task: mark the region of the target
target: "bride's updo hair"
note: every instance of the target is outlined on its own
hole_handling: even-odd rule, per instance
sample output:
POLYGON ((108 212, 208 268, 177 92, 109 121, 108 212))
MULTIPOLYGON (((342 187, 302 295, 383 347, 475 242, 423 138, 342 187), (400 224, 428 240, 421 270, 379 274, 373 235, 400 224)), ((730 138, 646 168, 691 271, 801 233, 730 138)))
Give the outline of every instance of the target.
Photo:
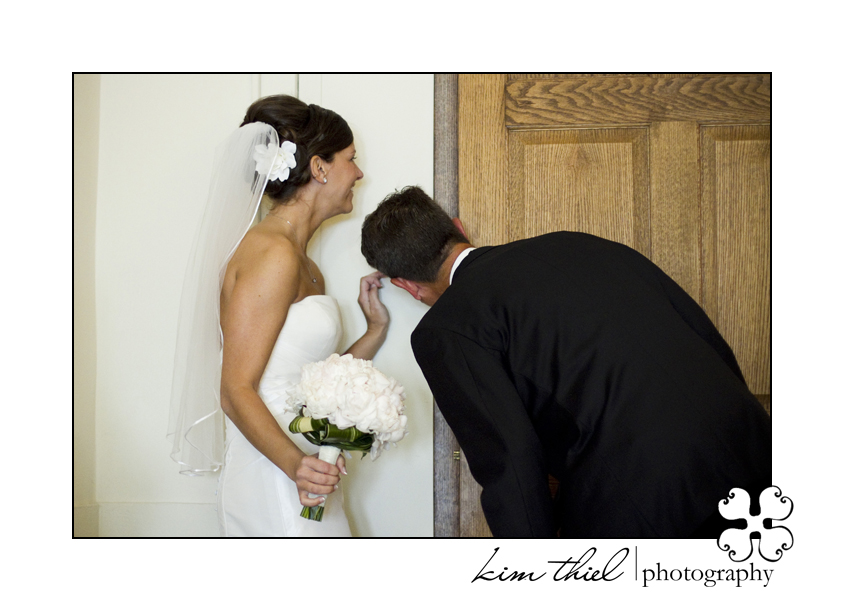
POLYGON ((313 104, 309 105, 296 98, 286 95, 275 95, 258 99, 248 109, 241 126, 255 122, 263 122, 273 127, 279 135, 279 145, 285 141, 292 141, 296 146, 296 167, 291 169, 287 181, 268 181, 265 193, 273 199, 273 207, 284 203, 291 199, 298 188, 308 183, 311 177, 310 168, 310 160, 315 155, 328 162, 332 162, 335 154, 353 144, 353 134, 347 122, 336 113, 313 104))

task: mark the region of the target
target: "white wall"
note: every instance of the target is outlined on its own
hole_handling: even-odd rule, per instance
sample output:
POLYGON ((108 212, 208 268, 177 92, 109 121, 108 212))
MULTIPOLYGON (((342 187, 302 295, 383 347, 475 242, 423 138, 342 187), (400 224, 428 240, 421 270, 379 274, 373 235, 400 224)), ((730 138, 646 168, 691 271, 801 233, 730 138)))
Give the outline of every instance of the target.
MULTIPOLYGON (((216 478, 180 476, 165 437, 179 295, 190 243, 203 207, 215 146, 238 125, 248 104, 259 95, 297 92, 297 78, 287 75, 102 75, 100 87, 98 184, 96 210, 96 491, 100 536, 215 536, 217 531, 214 507, 216 478)), ((359 251, 359 233, 362 220, 391 189, 415 183, 431 191, 433 181, 433 77, 429 75, 398 76, 304 75, 298 81, 299 98, 338 111, 352 125, 364 178, 356 189, 354 213, 331 221, 312 240, 311 253, 326 277, 327 291, 340 301, 348 343, 363 331, 364 322, 356 303, 358 278, 370 271, 359 251)), ((410 352, 409 333, 424 312, 416 302, 389 285, 382 293, 393 319, 390 335, 374 363, 407 386, 410 436, 376 462, 352 460, 345 496, 354 534, 361 536, 432 536, 432 398, 410 352)))
POLYGON ((74 336, 73 349, 73 403, 74 437, 73 452, 74 484, 73 488, 74 522, 73 531, 75 536, 96 536, 98 530, 96 498, 94 476, 96 471, 94 435, 96 383, 96 321, 94 271, 95 267, 95 234, 96 214, 100 77, 96 75, 74 75, 74 197, 73 216, 74 238, 73 263, 74 284, 73 299, 74 336))
MULTIPOLYGON (((312 252, 321 270, 326 271, 326 291, 340 300, 345 332, 345 348, 365 331, 365 321, 356 302, 360 277, 372 271, 360 252, 360 229, 364 219, 389 192, 409 184, 417 184, 433 194, 433 75, 358 76, 350 75, 313 76, 304 74, 299 81, 299 98, 336 111, 348 121, 353 131, 359 164, 365 175, 355 190, 355 208, 349 216, 334 218, 325 223, 312 242, 312 252)), ((375 366, 402 383, 407 391, 408 436, 373 463, 369 458, 350 461, 348 484, 347 509, 354 534, 368 536, 433 536, 433 398, 412 354, 409 341, 410 334, 427 308, 396 287, 386 283, 381 295, 392 316, 388 340, 373 361, 375 366)))

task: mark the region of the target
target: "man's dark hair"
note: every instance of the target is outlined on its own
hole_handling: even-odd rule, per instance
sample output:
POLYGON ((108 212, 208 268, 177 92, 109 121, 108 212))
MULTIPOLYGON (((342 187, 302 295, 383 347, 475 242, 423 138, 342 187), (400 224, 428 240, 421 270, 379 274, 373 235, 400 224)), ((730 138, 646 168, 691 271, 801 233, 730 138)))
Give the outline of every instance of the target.
POLYGON ((362 228, 361 250, 368 264, 390 277, 401 278, 417 282, 436 282, 438 271, 455 244, 468 242, 443 209, 438 205, 419 187, 409 186, 386 197, 371 214, 365 218, 362 228))

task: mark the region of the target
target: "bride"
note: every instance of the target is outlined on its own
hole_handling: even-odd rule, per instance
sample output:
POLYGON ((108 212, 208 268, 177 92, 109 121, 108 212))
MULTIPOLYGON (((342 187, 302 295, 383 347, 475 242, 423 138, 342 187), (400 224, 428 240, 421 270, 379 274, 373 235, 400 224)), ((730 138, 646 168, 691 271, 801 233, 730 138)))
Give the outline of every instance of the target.
MULTIPOLYGON (((345 120, 333 112, 288 96, 269 96, 252 103, 241 126, 218 153, 209 199, 187 274, 182 299, 172 399, 170 433, 174 435, 173 455, 187 475, 220 471, 216 503, 222 536, 351 536, 343 505, 340 475, 346 473, 342 454, 335 465, 319 460, 304 438, 286 433, 292 414, 284 412, 287 391, 298 382, 301 365, 323 359, 336 351, 342 331, 337 301, 325 295, 323 275, 307 254, 307 244, 323 220, 352 211, 353 187, 364 175, 357 166, 352 132, 345 120), (299 517, 302 506, 313 506, 326 502, 323 520, 318 522, 299 517), (260 202, 270 210, 265 218, 249 229, 260 202)), ((367 322, 367 332, 346 351, 357 358, 372 359, 386 337, 389 316, 378 296, 382 275, 377 273, 361 278, 359 303, 367 322)))

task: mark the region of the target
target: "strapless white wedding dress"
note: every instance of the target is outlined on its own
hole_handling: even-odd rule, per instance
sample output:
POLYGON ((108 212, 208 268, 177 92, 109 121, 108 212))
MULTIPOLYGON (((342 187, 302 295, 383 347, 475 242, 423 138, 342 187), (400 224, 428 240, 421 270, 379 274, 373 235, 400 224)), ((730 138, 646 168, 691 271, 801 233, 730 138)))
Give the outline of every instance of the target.
MULTIPOLYGON (((249 443, 226 417, 226 450, 217 493, 217 506, 221 535, 234 537, 351 537, 344 509, 342 487, 327 496, 324 514, 321 523, 300 517, 302 508, 294 482, 249 443)), ((298 383, 302 365, 322 360, 336 352, 342 331, 339 308, 334 298, 323 295, 314 295, 292 304, 260 382, 259 394, 284 431, 306 454, 314 454, 319 450, 301 435, 289 433, 288 426, 295 414, 284 412, 288 390, 298 383)))

